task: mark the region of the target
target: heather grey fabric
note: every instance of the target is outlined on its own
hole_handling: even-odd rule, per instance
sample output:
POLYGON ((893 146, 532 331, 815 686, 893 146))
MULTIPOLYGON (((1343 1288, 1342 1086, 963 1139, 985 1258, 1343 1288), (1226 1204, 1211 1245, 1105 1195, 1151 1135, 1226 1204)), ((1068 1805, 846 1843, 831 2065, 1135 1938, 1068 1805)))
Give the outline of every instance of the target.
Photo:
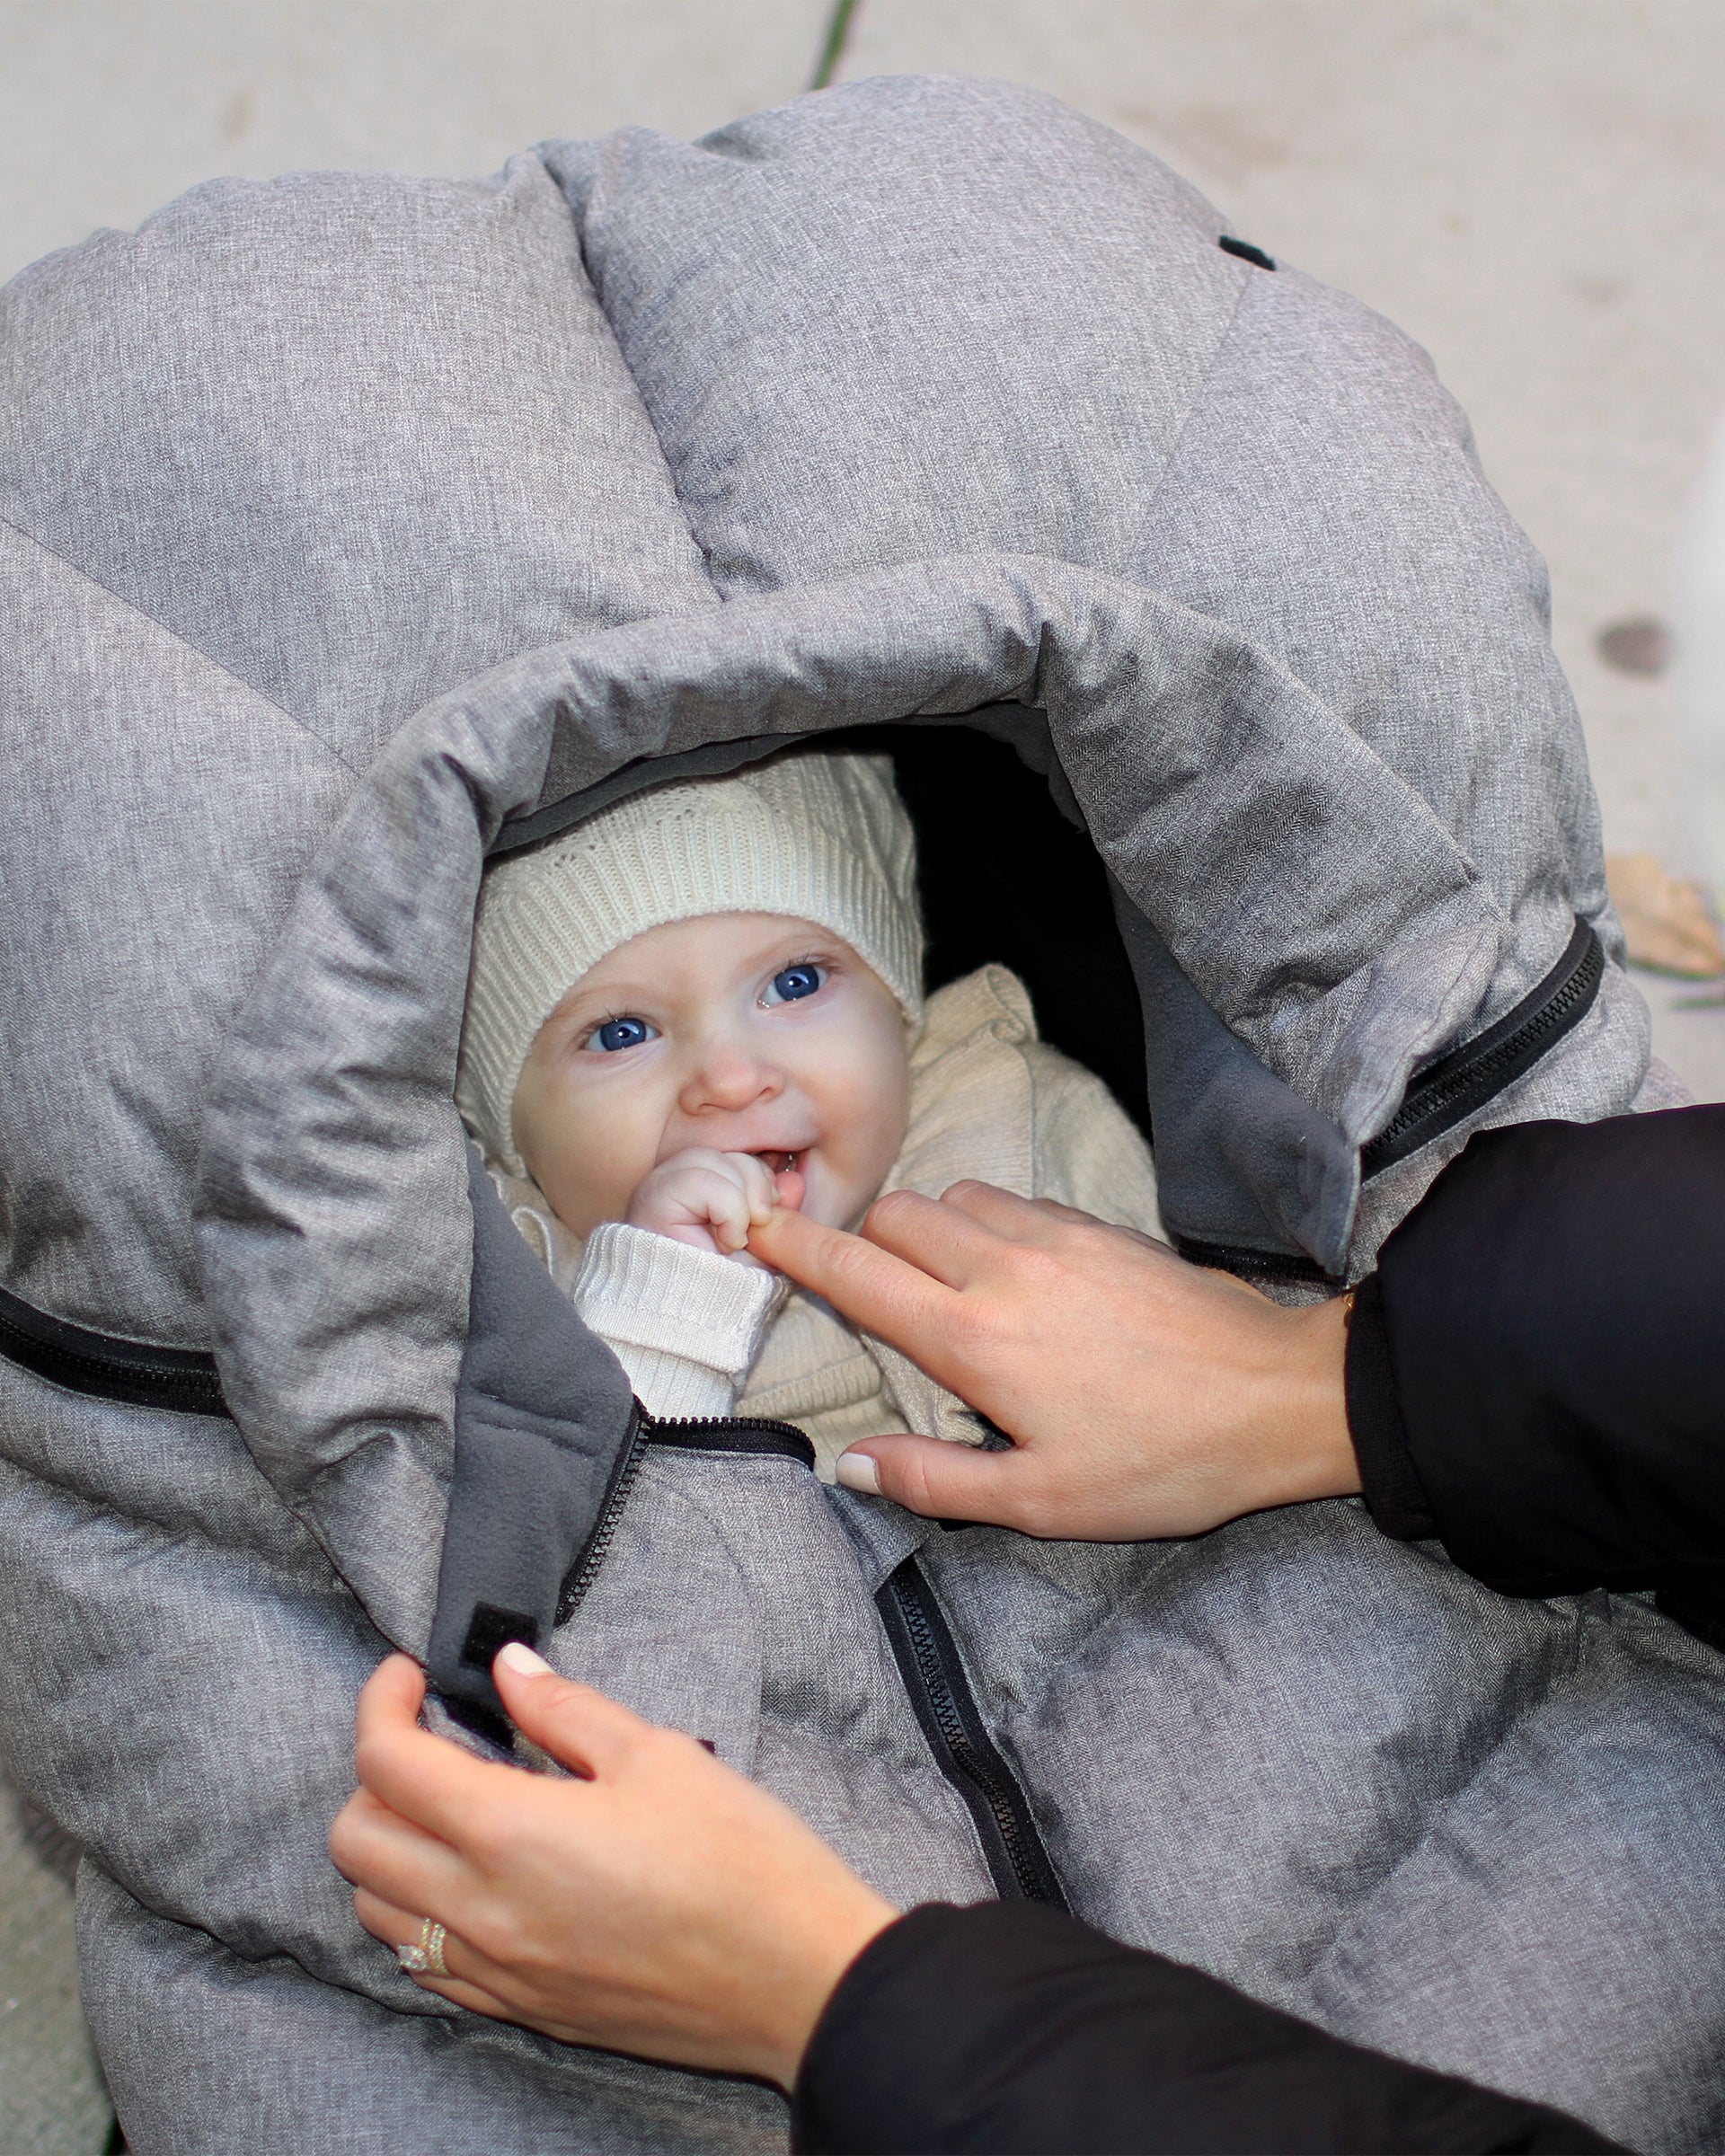
MULTIPOLYGON (((81 1908, 90 2012, 136 2148, 156 2152, 771 2150, 783 2107, 759 2090, 562 2049, 449 2013, 359 1931, 323 1840, 350 1781, 353 1697, 388 1642, 424 1654, 452 1690, 476 1604, 520 1612, 562 1666, 715 1743, 899 1898, 990 1891, 976 1830, 924 1741, 871 1599, 889 1568, 917 1551, 1077 1909, 1358 2037, 1567 2106, 1649 2151, 1706 2150, 1725 2138, 1718 1659, 1631 1598, 1511 1604, 1334 1504, 1146 1550, 1044 1546, 991 1531, 949 1535, 776 1459, 659 1450, 641 1467, 581 1606, 553 1633, 555 1587, 588 1537, 629 1425, 617 1367, 499 1233, 449 1099, 482 859, 676 769, 862 723, 976 713, 1082 814, 1115 880, 1145 990, 1164 1198, 1181 1225, 1358 1269, 1466 1131, 1358 1189, 1358 1147, 1393 1115, 1420 1060, 1492 1022, 1554 963, 1579 912, 1618 954, 1575 720, 1544 637, 1543 573, 1473 465, 1464 425, 1405 340, 1350 301, 1219 253, 1216 215, 1151 159, 1044 98, 934 78, 849 85, 684 147, 638 132, 520 158, 490 184, 327 174, 200 190, 147 225, 40 264, 5 295, 0 453, 0 720, 20 815, 0 859, 0 1218, 5 1286, 49 1313, 137 1340, 213 1347, 236 1422, 105 1404, 0 1364, 0 1735, 31 1798, 92 1851, 81 1908)), ((1627 1109, 1646 1073, 1645 1014, 1615 962, 1588 1018, 1475 1121, 1627 1109)))
POLYGON ((399 2012, 310 1979, 288 1959, 242 1960, 205 1933, 153 1914, 93 1868, 86 1867, 78 1897, 87 2004, 133 2150, 165 2156, 304 2156, 492 2155, 569 2156, 600 2148, 621 2156, 748 2156, 784 2146, 784 2105, 762 2087, 673 2072, 603 2054, 571 2052, 525 2032, 470 2019, 460 2026, 409 2008, 399 2012), (199 2062, 198 2100, 189 2103, 164 2058, 199 2062))
POLYGON ((94 1329, 170 1345, 202 1346, 203 1322, 187 1208, 199 1139, 198 1111, 224 1026, 249 985, 305 859, 357 774, 296 720, 33 540, 0 522, 0 567, 5 596, 4 766, 15 800, 32 808, 12 817, 0 862, 5 1083, 0 1086, 1 1231, 7 1286, 35 1305, 94 1329))
MULTIPOLYGON (((1154 588, 1252 638, 1431 805, 1514 924, 1477 1024, 1510 1007, 1555 962, 1579 912, 1621 962, 1579 724, 1550 647, 1545 569, 1478 473, 1467 424, 1417 348, 1371 311, 1286 267, 1269 274, 1216 250, 1219 215, 1166 169, 1055 102, 985 81, 927 78, 849 89, 818 117, 806 103, 739 122, 690 147, 639 131, 544 151, 582 214, 587 265, 676 476, 679 500, 721 589, 761 589, 951 550, 1043 552, 1154 588), (751 268, 746 281, 706 236, 717 220, 751 268), (881 107, 890 107, 894 155, 879 151, 881 107)), ((1641 1001, 1614 966, 1587 1043, 1479 1120, 1604 1112, 1572 1095, 1568 1072, 1584 1063, 1627 1108, 1649 1053, 1641 1001)), ((1237 1178, 1208 1178, 1230 1135, 1207 1120, 1190 1164, 1159 1154, 1159 1183, 1172 1227, 1203 1241, 1276 1246, 1281 1240, 1237 1178)), ((1416 1200, 1460 1139, 1399 1165, 1373 1190, 1361 1225, 1369 1249, 1416 1200)), ((1153 1097, 1160 1123, 1190 1120, 1190 1099, 1153 1097)), ((1268 1097, 1243 1076, 1236 1109, 1268 1097)), ((1303 1118, 1277 1104, 1290 1144, 1303 1118)), ((1170 984, 1170 1022, 1186 999, 1170 984)))
MULTIPOLYGON (((315 1507, 332 1547, 351 1521, 351 1557, 369 1583, 383 1484, 413 1478, 412 1516, 424 1523, 453 1458, 447 1406, 466 1323, 466 1160, 450 1096, 482 847, 511 809, 534 799, 557 725, 578 716, 596 777, 699 730, 788 734, 951 702, 963 708, 1016 688, 1040 699, 1099 843, 1215 979, 1236 1021, 1360 1139, 1388 1118, 1410 1067, 1477 1004, 1503 939, 1502 921, 1470 866, 1404 787, 1237 641, 1152 597, 1055 564, 963 561, 911 568, 639 625, 534 656, 429 709, 385 750, 304 883, 280 943, 231 1036, 226 1065, 207 1118, 201 1200, 208 1316, 226 1387, 261 1462, 295 1502, 315 1507), (1275 994, 1284 950, 1302 946, 1332 990, 1289 1012, 1275 994), (1288 897, 1273 914, 1252 896, 1263 860, 1321 896, 1311 914, 1288 897), (1227 739, 1229 786, 1190 784, 1227 739), (1392 866, 1371 843, 1387 817, 1406 842, 1392 866), (1161 731, 1142 738, 1146 677, 1156 679, 1161 731), (1119 781, 1128 741, 1145 783, 1119 781)), ((1328 1156, 1269 1162, 1295 1234, 1336 1263, 1344 1256, 1358 1156, 1340 1144, 1328 1156)), ((423 1641, 423 1628, 385 1619, 394 1634, 423 1641)), ((366 1588, 375 1613, 398 1589, 366 1588)))
POLYGON ((525 155, 493 181, 405 181, 389 175, 299 173, 264 184, 217 180, 172 204, 131 234, 104 232, 26 270, 7 287, 0 358, 0 514, 126 603, 225 668, 360 764, 417 706, 489 665, 585 627, 712 601, 638 397, 581 270, 578 232, 539 159, 525 155))
POLYGON ((1216 250, 1217 213, 1157 162, 1056 102, 1001 84, 937 77, 882 83, 737 122, 692 146, 631 129, 597 144, 549 144, 543 152, 580 220, 587 268, 676 480, 678 502, 721 590, 768 590, 925 555, 991 551, 1042 552, 1126 578, 1137 567, 1148 501, 1252 272, 1216 250))

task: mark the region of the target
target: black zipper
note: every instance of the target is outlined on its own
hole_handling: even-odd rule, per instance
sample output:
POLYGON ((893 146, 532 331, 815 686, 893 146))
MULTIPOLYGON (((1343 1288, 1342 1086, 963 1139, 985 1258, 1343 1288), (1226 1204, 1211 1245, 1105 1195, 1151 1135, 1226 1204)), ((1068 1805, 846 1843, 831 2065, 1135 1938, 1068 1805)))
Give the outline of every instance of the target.
MULTIPOLYGON (((937 1763, 960 1793, 971 1814, 989 1870, 1002 1898, 1030 1899, 1063 1910, 1068 1907, 1024 1792, 983 1723, 953 1637, 921 1569, 913 1557, 905 1559, 877 1593, 876 1604, 910 1702, 937 1763)), ((792 1425, 759 1418, 657 1418, 637 1404, 632 1428, 592 1533, 563 1587, 555 1621, 560 1627, 577 1611, 611 1544, 621 1512, 649 1446, 792 1458, 812 1470, 815 1451, 804 1433, 792 1425)))
POLYGON ((197 1351, 147 1346, 92 1332, 39 1311, 0 1289, 0 1354, 61 1388, 117 1402, 214 1417, 228 1417, 213 1357, 197 1351))
POLYGON ((679 1418, 659 1418, 641 1411, 648 1443, 670 1448, 792 1458, 812 1471, 815 1461, 814 1448, 806 1435, 794 1425, 758 1417, 679 1418))
POLYGON ((876 1603, 911 1701, 938 1764, 964 1799, 975 1824, 992 1877, 1002 1898, 1032 1900, 1065 1911, 1068 1906, 1023 1789, 982 1722, 956 1644, 928 1582, 914 1557, 907 1557, 877 1591, 876 1603))
POLYGON ((637 1401, 632 1409, 629 1425, 591 1533, 563 1580, 553 1621, 553 1630, 565 1624, 584 1600, 611 1544, 623 1509, 644 1457, 650 1418, 637 1401))
MULTIPOLYGON (((1066 1906, 1022 1790, 982 1723, 950 1631, 914 1559, 907 1559, 880 1589, 876 1600, 911 1701, 938 1762, 967 1801, 1001 1894, 1066 1906)), ((0 1353, 57 1385, 119 1402, 228 1418, 213 1357, 197 1351, 152 1348, 93 1333, 46 1315, 0 1289, 0 1353)), ((560 1628, 578 1611, 612 1545, 619 1520, 649 1446, 787 1457, 812 1470, 814 1449, 800 1428, 764 1418, 655 1418, 637 1403, 591 1533, 562 1584, 553 1625, 560 1628)))
POLYGON ((1505 1017, 1482 1034, 1435 1059, 1414 1075, 1401 1109, 1382 1132, 1361 1150, 1362 1179, 1376 1176, 1467 1118, 1526 1073, 1582 1020, 1596 1000, 1605 970, 1604 951, 1591 925, 1578 916, 1570 940, 1556 966, 1505 1017))
MULTIPOLYGON (((1524 1074, 1584 1018, 1596 999, 1605 971, 1604 952, 1591 926, 1578 916, 1570 941, 1556 966, 1517 1005, 1486 1032, 1437 1058, 1415 1075, 1398 1114, 1361 1152, 1362 1178, 1368 1180, 1454 1128, 1524 1074)), ((197 1351, 152 1347, 102 1335, 50 1317, 0 1289, 0 1354, 66 1389, 117 1401, 216 1417, 229 1416, 213 1357, 197 1351)), ((1337 1284, 1308 1258, 1296 1252, 1268 1251, 1175 1236, 1176 1247, 1195 1263, 1223 1268, 1247 1278, 1337 1284)), ((667 1430, 753 1428, 784 1433, 790 1425, 713 1418, 710 1423, 666 1424, 667 1430)), ((656 1441, 693 1445, 693 1437, 666 1436, 656 1441)), ((572 1574, 564 1598, 575 1590, 572 1574)))
POLYGON ((562 1586, 553 1628, 563 1626, 580 1606, 611 1545, 621 1514, 650 1445, 721 1452, 739 1452, 791 1457, 812 1470, 815 1452, 807 1436, 793 1426, 757 1418, 658 1418, 636 1402, 631 1424, 592 1532, 562 1586))
MULTIPOLYGON (((1605 956, 1595 930, 1579 916, 1561 959, 1510 1012, 1486 1031, 1437 1057, 1414 1074, 1400 1109, 1384 1130, 1360 1150, 1361 1181, 1369 1180, 1467 1119, 1529 1071, 1592 1008, 1604 976, 1605 956)), ((1177 1234, 1172 1239, 1181 1254, 1195 1264, 1224 1269, 1250 1281, 1300 1283, 1336 1291, 1343 1284, 1304 1254, 1225 1244, 1177 1234)))
POLYGON ((1322 1287, 1333 1294, 1343 1284, 1312 1259, 1298 1253, 1259 1250, 1243 1246, 1217 1243, 1172 1233, 1172 1243, 1180 1255, 1194 1265, 1225 1271, 1251 1283, 1297 1283, 1322 1287))

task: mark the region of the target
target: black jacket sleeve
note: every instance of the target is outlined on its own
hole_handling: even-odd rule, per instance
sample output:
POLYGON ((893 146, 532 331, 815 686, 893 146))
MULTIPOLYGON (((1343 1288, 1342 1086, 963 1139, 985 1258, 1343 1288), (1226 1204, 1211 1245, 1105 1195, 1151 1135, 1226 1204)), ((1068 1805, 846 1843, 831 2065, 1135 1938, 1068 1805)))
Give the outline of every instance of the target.
POLYGON ((1599 1587, 1659 1590, 1661 1603, 1706 1633, 1725 1607, 1725 1107, 1698 1107, 1589 1124, 1532 1123, 1477 1136, 1387 1242, 1355 1303, 1348 1356, 1349 1413, 1367 1503, 1381 1527, 1397 1536, 1438 1535, 1458 1564, 1507 1594, 1544 1595, 1599 1587))
POLYGON ((918 1908, 880 1936, 846 1974, 816 2031, 793 2100, 793 2148, 806 2156, 943 2156, 946 2152, 989 2152, 991 2156, 1124 2156, 1377 2152, 1604 2152, 1618 2145, 1547 2108, 1359 2049, 1189 1967, 1119 1945, 1070 1918, 1031 1904, 918 1908))

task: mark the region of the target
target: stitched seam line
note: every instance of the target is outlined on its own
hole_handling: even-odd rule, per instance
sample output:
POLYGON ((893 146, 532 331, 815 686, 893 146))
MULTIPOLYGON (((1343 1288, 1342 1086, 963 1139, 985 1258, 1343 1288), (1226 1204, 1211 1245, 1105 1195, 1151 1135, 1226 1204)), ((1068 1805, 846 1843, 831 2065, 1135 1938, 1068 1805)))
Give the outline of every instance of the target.
POLYGON ((672 499, 684 519, 686 534, 699 560, 702 572, 715 605, 723 607, 731 596, 720 584, 713 571, 711 552, 695 533, 680 486, 677 471, 669 457, 657 417, 624 352, 618 327, 608 312, 588 258, 585 221, 578 219, 566 196, 562 196, 573 234, 577 256, 597 311, 609 335, 619 364, 635 393, 637 404, 647 423, 672 490, 672 499))
POLYGON ((1160 506, 1200 410, 1206 407, 1223 358, 1236 338, 1252 287, 1249 278, 1243 282, 1174 434, 1153 492, 1146 502, 1139 536, 1146 535, 1160 511, 1160 506))
POLYGON ((177 631, 160 621, 11 517, 0 511, 0 525, 58 563, 80 580, 102 592, 116 604, 255 698, 277 716, 304 734, 356 778, 362 775, 360 768, 308 722, 285 708, 239 673, 177 631))

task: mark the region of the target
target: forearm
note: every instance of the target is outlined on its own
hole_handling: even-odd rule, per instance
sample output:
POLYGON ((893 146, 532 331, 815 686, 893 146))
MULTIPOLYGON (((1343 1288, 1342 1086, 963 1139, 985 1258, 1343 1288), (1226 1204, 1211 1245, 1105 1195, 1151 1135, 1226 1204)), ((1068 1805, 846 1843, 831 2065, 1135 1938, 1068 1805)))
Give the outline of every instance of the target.
POLYGON ((1194 2151, 1406 2152, 1609 2151, 1615 2145, 1560 2114, 1359 2049, 1178 1963, 1122 1947, 1070 1919, 1023 1903, 920 1909, 879 1935, 849 1969, 814 2034, 796 2090, 792 2143, 803 2156, 885 2156, 897 2152, 1070 2152, 1072 2156, 1194 2151))
POLYGON ((1725 1108, 1699 1108, 1590 1125, 1533 1124, 1479 1137, 1384 1246, 1376 1279, 1357 1301, 1348 1353, 1349 1412, 1368 1505, 1388 1533, 1438 1535, 1458 1563, 1505 1592, 1544 1594, 1604 1586, 1725 1595, 1725 1108))

